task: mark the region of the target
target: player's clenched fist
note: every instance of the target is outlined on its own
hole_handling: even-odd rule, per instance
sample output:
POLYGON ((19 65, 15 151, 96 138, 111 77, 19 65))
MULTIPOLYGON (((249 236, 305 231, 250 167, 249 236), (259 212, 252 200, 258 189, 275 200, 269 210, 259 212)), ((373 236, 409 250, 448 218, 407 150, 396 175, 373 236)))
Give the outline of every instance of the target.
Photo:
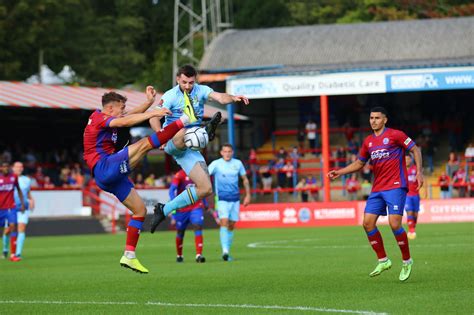
POLYGON ((336 170, 332 170, 328 172, 327 175, 331 180, 333 180, 339 177, 340 175, 336 170))
POLYGON ((153 103, 155 99, 155 97, 157 93, 153 86, 147 86, 146 89, 145 94, 146 92, 147 100, 151 103, 153 103))

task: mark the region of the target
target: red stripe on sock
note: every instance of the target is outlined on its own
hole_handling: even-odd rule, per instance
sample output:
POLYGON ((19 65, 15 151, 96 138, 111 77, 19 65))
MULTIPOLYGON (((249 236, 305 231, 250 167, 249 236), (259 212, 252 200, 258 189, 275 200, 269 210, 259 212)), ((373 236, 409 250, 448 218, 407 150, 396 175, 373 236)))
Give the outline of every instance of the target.
POLYGON ((198 235, 200 236, 195 236, 195 243, 196 253, 197 255, 201 255, 203 250, 203 235, 198 235))
POLYGON ((376 254, 378 258, 379 259, 383 259, 387 257, 384 247, 383 240, 381 235, 379 231, 378 231, 373 235, 368 237, 369 242, 376 254))
POLYGON ((397 242, 402 254, 402 259, 405 260, 409 260, 411 256, 410 255, 409 245, 407 235, 405 231, 404 231, 400 234, 395 236, 397 242))
POLYGON ((416 223, 415 219, 407 219, 407 223, 409 232, 415 232, 416 223))

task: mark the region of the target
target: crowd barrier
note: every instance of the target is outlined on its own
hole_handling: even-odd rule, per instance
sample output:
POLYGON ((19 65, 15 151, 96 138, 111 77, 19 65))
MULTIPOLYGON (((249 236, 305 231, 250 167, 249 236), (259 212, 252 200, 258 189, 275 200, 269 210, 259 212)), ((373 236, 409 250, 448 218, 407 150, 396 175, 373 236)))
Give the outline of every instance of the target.
MULTIPOLYGON (((282 203, 252 204, 245 207, 241 206, 240 210, 239 221, 236 225, 240 228, 259 228, 292 227, 340 226, 355 225, 361 225, 363 217, 365 205, 365 201, 345 202, 321 202, 299 203, 282 203)), ((462 199, 452 199, 422 200, 420 209, 418 223, 424 223, 470 222, 474 222, 474 198, 464 198, 462 199)), ((382 217, 378 220, 380 224, 388 224, 388 217, 382 217)))

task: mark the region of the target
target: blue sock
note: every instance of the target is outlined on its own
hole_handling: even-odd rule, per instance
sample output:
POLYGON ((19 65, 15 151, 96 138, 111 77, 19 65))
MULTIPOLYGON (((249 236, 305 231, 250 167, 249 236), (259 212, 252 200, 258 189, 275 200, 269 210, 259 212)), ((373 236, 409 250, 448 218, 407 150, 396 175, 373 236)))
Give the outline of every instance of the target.
POLYGON ((24 243, 25 239, 25 232, 19 232, 18 235, 17 241, 16 256, 21 256, 24 243))
POLYGON ((220 239, 223 253, 227 253, 229 252, 228 243, 228 231, 227 227, 220 227, 220 239))
POLYGON ((10 239, 9 235, 3 234, 3 252, 8 252, 9 250, 9 245, 10 239))
POLYGON ((232 247, 234 232, 235 231, 231 230, 233 231, 228 230, 228 248, 230 252, 231 245, 232 247))
POLYGON ((198 200, 196 189, 193 185, 182 192, 172 200, 167 203, 164 207, 163 211, 166 216, 173 211, 177 210, 192 204, 196 203, 198 200))

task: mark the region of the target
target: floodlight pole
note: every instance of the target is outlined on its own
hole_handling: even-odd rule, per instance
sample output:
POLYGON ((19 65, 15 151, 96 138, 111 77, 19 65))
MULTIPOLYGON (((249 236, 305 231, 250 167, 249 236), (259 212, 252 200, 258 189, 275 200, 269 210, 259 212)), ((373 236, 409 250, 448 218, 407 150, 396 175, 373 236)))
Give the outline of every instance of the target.
POLYGON ((329 143, 329 132, 328 97, 325 95, 321 95, 320 100, 321 122, 321 130, 322 148, 323 170, 323 177, 324 197, 324 201, 327 202, 331 201, 330 180, 327 175, 329 171, 330 152, 329 143))

